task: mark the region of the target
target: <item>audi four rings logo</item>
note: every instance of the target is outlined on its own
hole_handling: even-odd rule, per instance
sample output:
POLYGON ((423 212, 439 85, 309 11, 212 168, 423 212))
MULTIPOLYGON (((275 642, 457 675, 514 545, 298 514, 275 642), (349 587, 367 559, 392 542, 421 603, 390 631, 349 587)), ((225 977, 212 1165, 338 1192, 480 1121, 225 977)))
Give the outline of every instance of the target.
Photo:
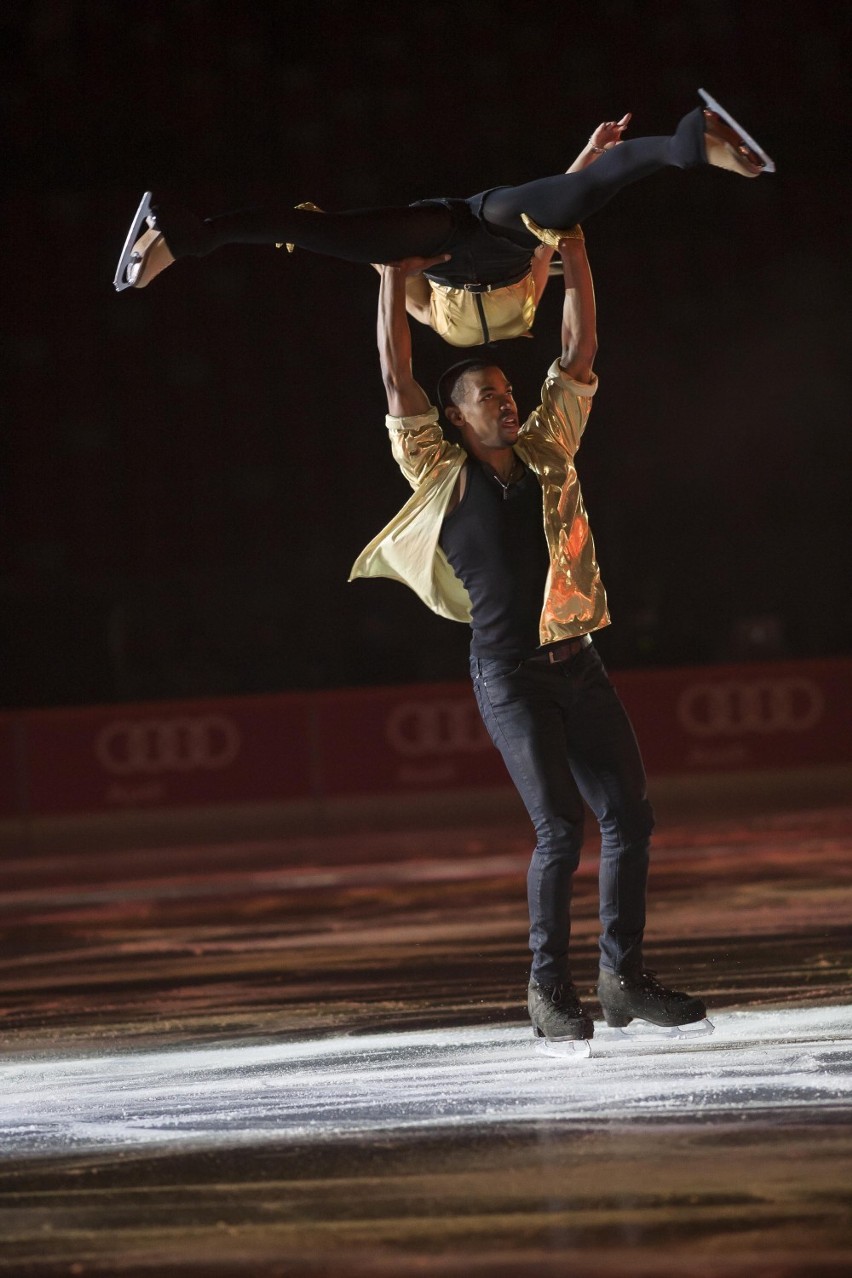
POLYGON ((236 723, 221 715, 112 722, 102 729, 95 740, 95 754, 102 767, 111 774, 121 776, 223 769, 237 757, 241 742, 236 723))
POLYGON ((740 735, 748 733, 768 734, 805 731, 818 723, 823 713, 825 702, 823 691, 813 680, 802 677, 697 683, 686 688, 679 698, 677 712, 680 723, 693 736, 705 738, 724 735, 740 735))
POLYGON ((408 758, 455 753, 477 753, 490 748, 490 741, 474 704, 461 700, 437 700, 428 702, 408 702, 400 704, 390 712, 385 728, 387 741, 397 753, 408 758))

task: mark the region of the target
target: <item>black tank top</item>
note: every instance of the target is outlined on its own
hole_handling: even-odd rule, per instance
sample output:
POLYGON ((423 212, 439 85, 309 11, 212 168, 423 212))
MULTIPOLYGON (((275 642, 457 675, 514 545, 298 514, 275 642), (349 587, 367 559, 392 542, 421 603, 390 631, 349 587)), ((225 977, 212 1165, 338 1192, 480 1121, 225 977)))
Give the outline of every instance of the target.
POLYGON ((521 661, 540 647, 539 622, 550 559, 543 527, 542 492, 537 477, 529 470, 506 490, 473 458, 468 458, 467 486, 461 503, 444 520, 439 541, 455 573, 466 587, 472 603, 472 654, 479 656, 498 656, 521 661))

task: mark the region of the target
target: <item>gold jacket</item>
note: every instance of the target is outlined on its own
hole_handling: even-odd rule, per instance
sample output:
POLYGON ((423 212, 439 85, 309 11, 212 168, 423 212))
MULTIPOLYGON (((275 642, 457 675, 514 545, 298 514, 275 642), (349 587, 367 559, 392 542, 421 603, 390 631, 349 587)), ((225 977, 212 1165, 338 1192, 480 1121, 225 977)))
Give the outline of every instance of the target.
MULTIPOLYGON (((544 529, 551 559, 539 627, 540 642, 544 645, 599 629, 611 621, 574 461, 597 388, 596 376, 588 386, 573 380, 560 369, 558 360, 553 363, 542 388, 541 403, 523 424, 514 451, 538 477, 542 487, 544 529)), ((387 577, 406 583, 434 612, 456 621, 471 623, 471 600, 439 544, 440 531, 457 479, 467 456, 462 447, 446 440, 438 422, 438 410, 433 407, 419 416, 386 418, 394 456, 414 492, 408 502, 357 558, 349 577, 387 577)))

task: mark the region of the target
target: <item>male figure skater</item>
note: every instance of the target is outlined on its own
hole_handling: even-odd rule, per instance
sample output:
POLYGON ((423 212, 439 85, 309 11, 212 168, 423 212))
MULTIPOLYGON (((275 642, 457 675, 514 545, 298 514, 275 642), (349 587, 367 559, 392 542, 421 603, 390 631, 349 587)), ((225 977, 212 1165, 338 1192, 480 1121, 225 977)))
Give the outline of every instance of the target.
POLYGON ((721 105, 700 89, 705 105, 684 115, 673 135, 620 140, 630 116, 601 125, 568 171, 517 186, 499 186, 465 199, 445 198, 421 200, 412 205, 322 213, 312 205, 263 207, 202 219, 180 205, 152 205, 150 192, 144 196, 129 230, 114 281, 117 290, 144 287, 181 255, 205 256, 222 245, 235 243, 288 244, 354 262, 384 263, 414 256, 433 257, 442 264, 408 287, 411 312, 452 345, 468 347, 529 333, 546 278, 538 245, 556 246, 562 229, 586 219, 628 185, 668 166, 687 169, 709 164, 752 178, 775 169, 770 158, 721 105))
POLYGON ((702 1020, 706 1011, 700 999, 662 986, 645 968, 642 951, 649 846, 653 823, 641 758, 631 725, 593 645, 592 633, 609 623, 607 604, 574 461, 597 389, 595 300, 582 233, 578 226, 558 242, 565 282, 561 355, 548 370, 540 405, 522 422, 506 374, 489 359, 462 361, 443 374, 437 394, 446 418, 462 439, 452 443, 439 427, 439 414, 413 376, 411 338, 405 307, 406 277, 440 265, 434 257, 384 266, 380 287, 378 339, 389 413, 387 425, 395 458, 415 492, 404 508, 359 556, 351 576, 389 576, 407 583, 435 611, 472 627, 470 668, 480 713, 531 816, 537 839, 528 874, 531 968, 527 1002, 535 1034, 553 1041, 590 1038, 594 1026, 572 983, 569 956, 571 889, 583 837, 583 797, 601 825, 599 997, 608 1025, 625 1026, 634 1016, 666 1027, 702 1020))

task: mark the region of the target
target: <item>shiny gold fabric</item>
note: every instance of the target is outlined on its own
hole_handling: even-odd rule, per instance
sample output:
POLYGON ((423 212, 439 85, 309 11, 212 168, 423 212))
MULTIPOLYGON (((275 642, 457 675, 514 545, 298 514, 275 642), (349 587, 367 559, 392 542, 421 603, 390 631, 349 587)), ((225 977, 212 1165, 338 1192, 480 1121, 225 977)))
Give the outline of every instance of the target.
POLYGON ((558 249, 560 240, 567 239, 585 240, 584 234, 579 223, 567 229, 563 230, 552 228, 545 228, 538 225, 526 213, 521 213, 521 218, 527 230, 547 246, 558 249))
POLYGON ((449 344, 461 347, 481 345, 488 339, 497 340, 528 335, 536 313, 535 283, 530 273, 517 283, 495 289, 490 292, 474 294, 464 289, 441 285, 431 281, 430 326, 449 344), (477 299, 481 302, 489 335, 484 336, 477 299))
MULTIPOLYGON (((553 362, 542 390, 542 402, 524 423, 514 450, 542 483, 544 528, 551 562, 539 625, 540 643, 547 644, 602 628, 610 620, 589 524, 573 459, 580 443, 597 386, 596 378, 587 386, 572 380, 553 362)), ((438 423, 438 409, 408 418, 386 417, 394 457, 415 492, 408 502, 357 558, 349 578, 387 576, 409 585, 434 612, 454 620, 471 623, 471 606, 467 591, 455 574, 439 544, 441 525, 466 456, 463 448, 446 440, 438 423)))

